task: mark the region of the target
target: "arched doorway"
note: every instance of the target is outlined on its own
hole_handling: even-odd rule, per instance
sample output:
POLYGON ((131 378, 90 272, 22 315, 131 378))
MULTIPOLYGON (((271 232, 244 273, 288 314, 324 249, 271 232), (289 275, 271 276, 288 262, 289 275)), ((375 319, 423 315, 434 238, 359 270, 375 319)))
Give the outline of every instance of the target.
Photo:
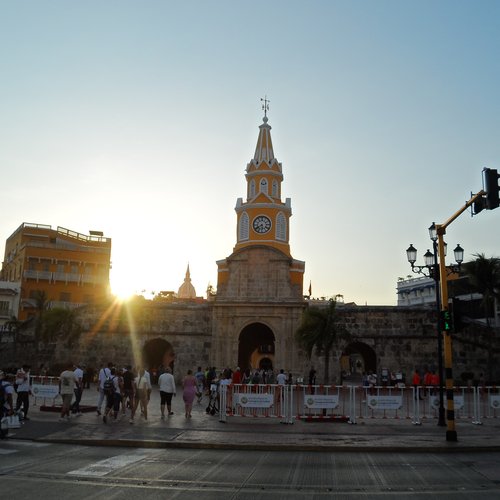
POLYGON ((143 361, 146 368, 156 369, 169 366, 173 369, 175 354, 172 346, 168 341, 158 338, 146 342, 143 348, 143 361))
POLYGON ((261 323, 252 323, 244 328, 241 332, 239 337, 238 356, 238 364, 242 370, 260 368, 269 369, 273 369, 275 346, 275 338, 271 329, 267 326, 261 323))
POLYGON ((363 373, 369 373, 370 371, 377 374, 377 364, 375 351, 371 347, 364 343, 360 342, 352 342, 343 351, 340 362, 341 372, 341 379, 354 382, 356 383, 361 382, 363 373))

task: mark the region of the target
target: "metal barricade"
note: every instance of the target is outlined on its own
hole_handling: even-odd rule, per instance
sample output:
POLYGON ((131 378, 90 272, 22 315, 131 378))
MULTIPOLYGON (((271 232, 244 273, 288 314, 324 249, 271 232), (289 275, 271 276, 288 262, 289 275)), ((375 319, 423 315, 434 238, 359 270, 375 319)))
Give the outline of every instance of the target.
POLYGON ((418 423, 418 416, 415 411, 415 396, 418 396, 413 388, 406 388, 387 386, 364 387, 358 386, 351 387, 355 393, 354 398, 356 405, 354 408, 356 419, 384 419, 391 418, 398 419, 405 418, 409 419, 413 417, 414 423, 418 423))
POLYGON ((481 386, 476 388, 477 421, 480 425, 482 418, 489 419, 500 418, 500 388, 493 386, 481 386))
POLYGON ((41 400, 41 406, 47 406, 47 400, 50 406, 55 406, 55 400, 59 395, 59 377, 55 377, 32 375, 30 377, 30 386, 33 397, 33 406, 37 406, 41 400))
POLYGON ((219 393, 220 402, 219 407, 220 422, 226 422, 228 417, 272 418, 280 419, 281 423, 292 423, 290 416, 292 404, 292 395, 291 386, 287 386, 272 384, 233 384, 220 386, 219 393))
POLYGON ((290 387, 294 394, 293 401, 294 399, 293 412, 290 419, 296 419, 308 421, 337 420, 351 421, 352 410, 354 406, 352 398, 352 388, 347 386, 317 385, 298 385, 290 387))
MULTIPOLYGON (((453 388, 454 402, 455 420, 464 419, 469 419, 475 424, 478 420, 478 412, 476 398, 476 392, 474 387, 462 386, 457 386, 453 388)), ((429 419, 439 419, 439 388, 432 386, 418 387, 419 398, 414 413, 424 420, 429 419)), ((443 404, 446 412, 447 403, 446 398, 446 390, 444 389, 443 399, 444 398, 443 404)))

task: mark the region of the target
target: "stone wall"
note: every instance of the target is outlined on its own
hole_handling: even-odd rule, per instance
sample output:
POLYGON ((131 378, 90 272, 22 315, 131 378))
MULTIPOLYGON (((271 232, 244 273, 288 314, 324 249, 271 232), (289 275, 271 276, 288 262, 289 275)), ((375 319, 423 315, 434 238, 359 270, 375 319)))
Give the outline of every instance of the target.
MULTIPOLYGON (((0 367, 18 366, 26 362, 36 368, 43 364, 55 367, 68 360, 79 361, 95 369, 111 360, 119 366, 139 363, 146 353, 145 359, 162 360, 166 352, 173 351, 175 379, 180 380, 187 370, 200 366, 234 367, 237 363, 240 332, 249 324, 257 322, 264 324, 272 331, 275 341, 274 367, 292 371, 295 377, 306 376, 312 364, 316 367, 319 383, 323 372, 323 358, 307 359, 294 341, 294 334, 306 302, 261 303, 257 302, 224 303, 210 302, 158 302, 144 301, 128 307, 84 308, 79 311, 79 321, 84 329, 78 340, 69 345, 63 338, 52 344, 44 345, 35 341, 33 332, 25 331, 15 336, 5 333, 0 340, 0 367)), ((351 334, 352 340, 349 345, 340 345, 332 354, 330 365, 331 382, 338 383, 340 379, 340 358, 343 351, 374 353, 375 368, 379 373, 382 368, 403 372, 410 377, 414 368, 437 367, 437 334, 434 310, 394 307, 360 307, 338 306, 339 320, 351 334)), ((497 362, 500 351, 500 332, 470 325, 463 333, 453 334, 453 371, 455 380, 460 380, 462 374, 470 372, 477 378, 481 372, 500 381, 500 368, 497 362)))

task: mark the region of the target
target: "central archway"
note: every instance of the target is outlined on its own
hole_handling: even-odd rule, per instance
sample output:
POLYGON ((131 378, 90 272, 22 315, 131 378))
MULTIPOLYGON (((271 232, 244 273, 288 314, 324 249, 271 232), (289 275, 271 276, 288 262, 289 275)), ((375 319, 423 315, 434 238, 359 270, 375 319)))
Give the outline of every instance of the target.
POLYGON ((275 346, 275 337, 272 331, 268 326, 261 323, 253 323, 244 327, 239 336, 238 357, 238 364, 242 370, 260 368, 269 369, 273 369, 275 346))

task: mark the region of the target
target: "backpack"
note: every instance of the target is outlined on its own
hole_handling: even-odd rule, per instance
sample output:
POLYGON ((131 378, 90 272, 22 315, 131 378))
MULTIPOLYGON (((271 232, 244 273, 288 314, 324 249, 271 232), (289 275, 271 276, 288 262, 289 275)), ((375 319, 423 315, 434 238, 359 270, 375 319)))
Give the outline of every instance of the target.
POLYGON ((0 382, 0 413, 3 414, 3 407, 5 403, 5 387, 3 382, 1 380, 0 382))
POLYGON ((114 393, 114 385, 113 381, 115 377, 107 377, 103 385, 103 390, 105 394, 110 395, 114 393))

